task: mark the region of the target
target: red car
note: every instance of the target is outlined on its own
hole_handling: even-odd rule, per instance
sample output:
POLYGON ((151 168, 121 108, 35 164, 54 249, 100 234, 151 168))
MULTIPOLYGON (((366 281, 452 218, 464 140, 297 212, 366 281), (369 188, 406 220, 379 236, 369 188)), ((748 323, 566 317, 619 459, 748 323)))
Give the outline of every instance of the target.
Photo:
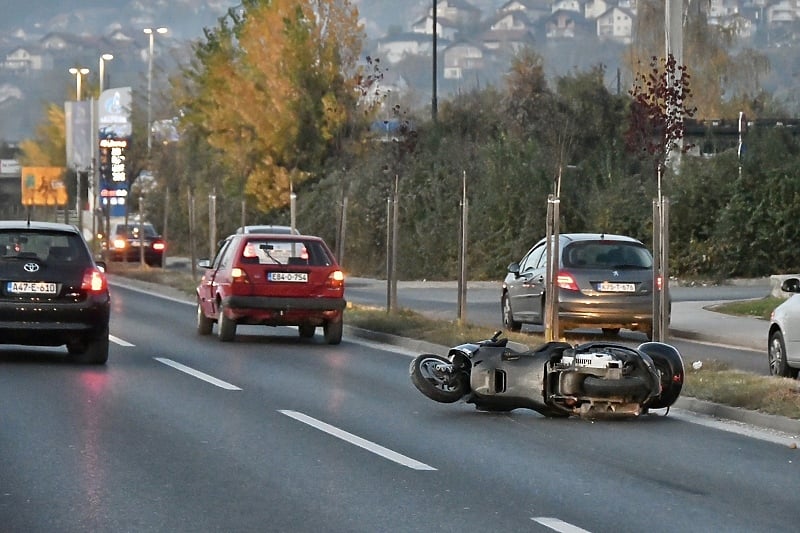
POLYGON ((197 264, 206 270, 197 289, 197 330, 200 335, 211 334, 215 322, 219 339, 225 342, 234 341, 237 325, 297 326, 301 338, 312 338, 318 325, 323 328, 325 341, 330 344, 341 343, 343 311, 346 305, 344 297, 344 275, 330 249, 321 238, 307 235, 275 234, 234 234, 224 239, 213 261, 203 260, 197 264))

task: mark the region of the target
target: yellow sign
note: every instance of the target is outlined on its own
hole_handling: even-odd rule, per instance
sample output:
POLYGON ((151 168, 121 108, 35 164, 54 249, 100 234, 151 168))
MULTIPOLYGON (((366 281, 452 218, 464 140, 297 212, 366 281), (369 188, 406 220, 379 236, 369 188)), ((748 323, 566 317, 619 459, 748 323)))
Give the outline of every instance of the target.
POLYGON ((67 190, 63 179, 64 169, 60 167, 21 167, 21 203, 28 206, 33 205, 43 206, 66 205, 68 200, 67 190))

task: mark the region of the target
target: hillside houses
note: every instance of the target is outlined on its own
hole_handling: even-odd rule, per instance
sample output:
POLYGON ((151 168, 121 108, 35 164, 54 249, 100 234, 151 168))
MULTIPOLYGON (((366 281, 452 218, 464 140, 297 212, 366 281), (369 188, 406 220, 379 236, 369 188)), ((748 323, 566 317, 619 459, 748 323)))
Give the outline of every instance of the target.
MULTIPOLYGON (((443 58, 440 74, 443 79, 455 80, 465 78, 471 70, 478 70, 505 60, 525 47, 567 47, 574 41, 605 43, 626 46, 635 38, 638 0, 509 0, 491 12, 483 12, 465 0, 439 0, 436 5, 436 29, 433 24, 433 8, 429 3, 426 11, 405 22, 410 32, 384 36, 377 44, 377 55, 384 57, 390 65, 415 56, 431 56, 434 30, 438 40, 437 51, 443 58)), ((779 47, 778 40, 800 40, 800 0, 710 0, 707 10, 708 23, 721 26, 745 43, 752 41, 759 29, 765 30, 770 45, 779 47)))

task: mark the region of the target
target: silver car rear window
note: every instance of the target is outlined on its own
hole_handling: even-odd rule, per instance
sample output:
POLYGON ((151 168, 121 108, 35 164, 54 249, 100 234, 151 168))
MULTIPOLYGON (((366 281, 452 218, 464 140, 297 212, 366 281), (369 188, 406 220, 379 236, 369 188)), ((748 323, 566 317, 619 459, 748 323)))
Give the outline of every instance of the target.
POLYGON ((568 268, 603 269, 622 269, 626 268, 637 269, 650 269, 653 265, 651 255, 646 248, 636 243, 615 241, 587 241, 573 243, 565 248, 562 260, 564 266, 568 268))

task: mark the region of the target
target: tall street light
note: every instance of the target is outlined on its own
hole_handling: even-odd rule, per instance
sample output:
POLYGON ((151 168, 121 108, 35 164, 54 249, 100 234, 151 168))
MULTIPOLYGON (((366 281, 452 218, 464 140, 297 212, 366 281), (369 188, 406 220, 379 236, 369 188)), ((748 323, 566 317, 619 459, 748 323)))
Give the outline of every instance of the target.
POLYGON ((70 73, 76 76, 76 100, 81 102, 81 94, 82 78, 91 71, 87 68, 72 67, 69 70, 70 73))
POLYGON ((161 27, 157 28, 144 28, 143 32, 149 36, 148 78, 147 105, 147 145, 148 155, 150 154, 152 143, 151 127, 152 119, 152 106, 151 102, 152 94, 152 73, 153 65, 154 43, 154 37, 156 33, 161 34, 167 33, 168 29, 165 27, 161 27))
POLYGON ((101 96, 104 89, 105 83, 105 62, 108 61, 113 60, 114 56, 110 53, 106 53, 101 55, 99 59, 99 90, 101 96))

